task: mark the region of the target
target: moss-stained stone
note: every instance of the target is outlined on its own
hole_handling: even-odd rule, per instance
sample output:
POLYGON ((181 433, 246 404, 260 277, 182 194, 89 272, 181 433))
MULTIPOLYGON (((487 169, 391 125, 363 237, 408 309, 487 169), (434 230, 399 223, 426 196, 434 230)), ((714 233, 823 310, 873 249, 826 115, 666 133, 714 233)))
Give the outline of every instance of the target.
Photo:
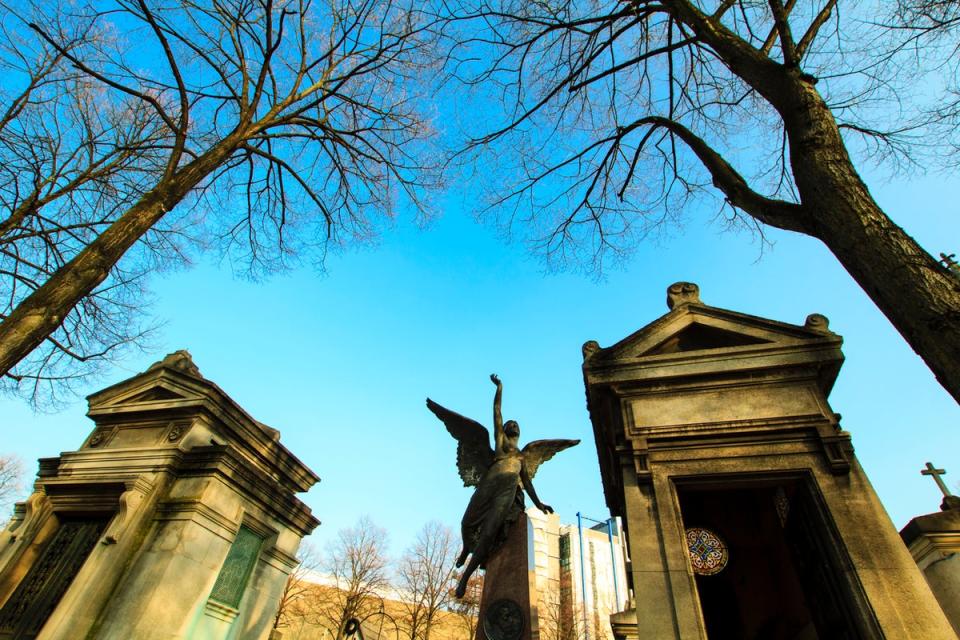
POLYGON ((63 521, 79 517, 106 517, 106 528, 59 601, 55 602, 36 640, 116 639, 165 640, 192 638, 215 640, 268 638, 286 578, 294 566, 299 541, 319 524, 295 494, 306 491, 320 479, 279 443, 279 432, 253 419, 215 384, 203 377, 186 351, 171 354, 142 373, 90 396, 88 415, 96 425, 79 450, 42 461, 34 493, 0 537, 0 612, 32 567, 43 544, 63 521), (240 531, 250 531, 262 541, 238 600, 225 604, 209 597, 240 531))

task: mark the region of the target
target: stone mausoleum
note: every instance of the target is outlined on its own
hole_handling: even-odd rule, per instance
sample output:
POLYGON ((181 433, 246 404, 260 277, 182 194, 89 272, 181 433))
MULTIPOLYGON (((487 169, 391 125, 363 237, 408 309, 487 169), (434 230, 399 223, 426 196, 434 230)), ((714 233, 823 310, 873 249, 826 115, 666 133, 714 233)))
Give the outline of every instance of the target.
POLYGON ((34 491, 0 535, 0 639, 73 640, 80 638, 108 640, 169 640, 187 638, 207 640, 258 640, 268 638, 277 606, 301 540, 319 524, 295 494, 307 491, 319 478, 279 443, 279 432, 252 418, 215 384, 205 378, 183 350, 166 357, 142 373, 90 396, 88 414, 96 426, 79 449, 41 460, 34 491))
POLYGON ((772 640, 901 639, 948 640, 957 637, 856 459, 851 439, 827 400, 843 360, 840 336, 832 332, 825 317, 813 313, 803 325, 788 324, 705 305, 693 283, 678 283, 668 288, 668 313, 614 345, 602 349, 595 341, 584 344, 583 371, 607 503, 613 515, 622 517, 631 561, 628 571, 635 597, 636 610, 612 616, 618 637, 669 640, 761 639, 772 640))

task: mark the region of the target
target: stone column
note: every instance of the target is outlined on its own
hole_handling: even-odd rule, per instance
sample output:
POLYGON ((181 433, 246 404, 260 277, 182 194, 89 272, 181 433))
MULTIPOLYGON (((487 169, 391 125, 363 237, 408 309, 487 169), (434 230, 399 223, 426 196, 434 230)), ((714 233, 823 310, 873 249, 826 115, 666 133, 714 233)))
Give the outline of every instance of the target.
POLYGON ((688 570, 685 550, 682 546, 681 527, 677 513, 657 507, 664 497, 669 505, 674 500, 665 478, 659 483, 639 483, 637 474, 632 464, 624 468, 623 481, 627 527, 632 569, 633 587, 636 599, 637 637, 679 640, 705 640, 694 584, 688 570))

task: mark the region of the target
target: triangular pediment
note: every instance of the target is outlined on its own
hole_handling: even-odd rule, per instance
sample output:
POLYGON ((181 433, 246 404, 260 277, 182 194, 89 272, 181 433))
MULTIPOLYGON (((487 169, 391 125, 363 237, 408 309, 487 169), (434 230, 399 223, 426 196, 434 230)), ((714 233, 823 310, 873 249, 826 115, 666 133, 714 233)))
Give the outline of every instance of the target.
POLYGON ((823 325, 794 325, 700 304, 684 304, 616 344, 595 354, 604 360, 617 360, 666 357, 684 354, 713 353, 724 350, 737 351, 791 345, 796 346, 806 343, 840 339, 823 325))
POLYGON ((88 398, 90 410, 94 412, 105 410, 112 412, 129 408, 167 406, 199 401, 206 395, 203 389, 193 380, 159 371, 146 373, 113 386, 88 398))
POLYGON ((711 326, 700 322, 694 322, 647 351, 644 355, 655 355, 676 353, 709 349, 724 348, 771 343, 771 340, 741 333, 727 329, 711 326))
POLYGON ((186 396, 161 386, 156 386, 126 399, 124 403, 132 403, 147 402, 163 400, 183 400, 186 396))

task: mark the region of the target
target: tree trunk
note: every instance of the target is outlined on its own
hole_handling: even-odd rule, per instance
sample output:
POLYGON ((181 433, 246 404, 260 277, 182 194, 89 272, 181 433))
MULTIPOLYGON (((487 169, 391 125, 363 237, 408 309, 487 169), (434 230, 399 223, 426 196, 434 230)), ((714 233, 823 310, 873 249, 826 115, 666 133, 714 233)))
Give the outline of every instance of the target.
POLYGON ((896 224, 880 209, 855 169, 831 111, 813 85, 814 79, 802 73, 800 68, 783 65, 771 59, 686 0, 662 0, 676 19, 686 24, 716 52, 734 73, 763 96, 781 114, 789 141, 791 167, 801 201, 799 226, 808 234, 821 240, 830 250, 936 376, 941 385, 960 403, 960 282, 896 224))
POLYGON ((156 223, 232 153, 242 136, 235 132, 169 177, 162 180, 92 242, 25 299, 0 323, 0 378, 5 375, 58 328, 69 312, 107 278, 111 270, 128 250, 156 223))
POLYGON ((809 233, 823 242, 928 366, 945 389, 960 403, 960 282, 885 214, 874 200, 852 164, 832 114, 815 88, 798 75, 783 103, 774 105, 783 116, 790 144, 791 165, 810 229, 809 233))

